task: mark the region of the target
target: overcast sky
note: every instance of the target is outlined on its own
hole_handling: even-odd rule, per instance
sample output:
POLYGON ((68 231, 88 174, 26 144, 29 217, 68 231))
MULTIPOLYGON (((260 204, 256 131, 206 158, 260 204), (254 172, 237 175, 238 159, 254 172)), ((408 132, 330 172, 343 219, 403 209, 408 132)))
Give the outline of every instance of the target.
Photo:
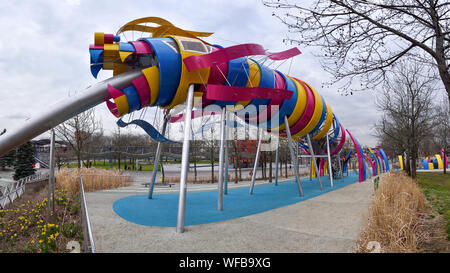
MULTIPOLYGON (((206 0, 195 1, 151 0, 122 1, 110 0, 53 0, 41 1, 29 1, 1 1, 0 32, 2 36, 0 40, 0 130, 6 128, 10 131, 24 123, 25 120, 41 113, 59 101, 78 92, 82 92, 85 87, 112 76, 111 72, 101 71, 97 80, 90 75, 88 46, 93 43, 94 32, 115 33, 119 27, 133 19, 150 16, 163 17, 182 29, 215 32, 212 36, 204 39, 211 43, 229 46, 239 43, 258 43, 273 52, 284 50, 292 47, 281 42, 288 34, 286 27, 271 15, 272 11, 257 0, 206 0)), ((374 107, 374 91, 361 92, 347 97, 339 95, 334 88, 320 88, 330 77, 320 66, 319 61, 310 54, 313 49, 298 46, 302 54, 294 58, 289 74, 308 82, 324 97, 340 120, 344 127, 349 129, 362 145, 376 145, 376 140, 373 136, 373 125, 380 115, 374 107)), ((96 107, 97 117, 101 119, 106 133, 111 133, 116 127, 116 119, 107 109, 105 103, 96 107)), ((285 73, 289 72, 290 60, 277 69, 285 73)), ((152 121, 153 111, 146 111, 145 120, 152 121)), ((141 35, 129 33, 127 39, 138 39, 141 35)))

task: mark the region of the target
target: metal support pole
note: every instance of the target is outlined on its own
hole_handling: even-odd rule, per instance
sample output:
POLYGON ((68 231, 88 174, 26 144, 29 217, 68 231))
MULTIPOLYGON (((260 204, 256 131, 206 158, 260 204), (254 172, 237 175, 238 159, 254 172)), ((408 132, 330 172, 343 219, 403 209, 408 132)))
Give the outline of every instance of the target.
POLYGON ((257 166, 259 161, 261 147, 262 139, 262 129, 258 129, 258 138, 259 138, 258 142, 257 151, 254 163, 253 171, 251 180, 251 184, 249 192, 250 196, 253 192, 253 190, 256 177, 257 170, 257 166))
POLYGON ((338 155, 338 159, 340 171, 342 180, 341 182, 344 182, 344 178, 342 165, 341 158, 341 152, 339 152, 338 155))
POLYGON ((178 209, 177 222, 176 233, 183 233, 184 231, 185 210, 186 204, 186 186, 189 163, 189 149, 191 134, 191 123, 192 109, 194 89, 194 85, 190 85, 188 91, 186 105, 186 109, 184 125, 184 136, 182 154, 181 172, 180 181, 178 209))
POLYGON ((52 209, 53 212, 54 210, 53 202, 50 200, 54 199, 54 174, 55 170, 54 167, 55 159, 54 161, 55 155, 55 134, 54 129, 51 129, 50 149, 49 160, 49 173, 48 194, 48 205, 47 222, 49 221, 49 217, 52 209))
POLYGON ((326 134, 327 153, 328 160, 329 174, 331 187, 334 187, 333 179, 332 168, 331 163, 332 165, 330 152, 329 139, 328 134, 326 134))
MULTIPOLYGON (((151 183, 148 196, 149 199, 152 199, 153 192, 154 190, 154 186, 156 179, 157 172, 160 164, 160 160, 162 147, 162 143, 158 142, 154 163, 152 175, 151 183)), ((166 130, 169 119, 170 115, 169 117, 170 108, 166 113, 164 119, 162 131, 162 134, 164 137, 166 130)))
MULTIPOLYGON (((228 134, 229 128, 227 124, 225 127, 225 162, 224 171, 225 169, 224 176, 224 194, 227 194, 228 192, 228 169, 229 165, 228 146, 228 134)), ((226 111, 226 122, 229 122, 229 113, 230 112, 226 111)))
POLYGON ((275 161, 276 168, 275 171, 275 186, 279 185, 278 184, 278 173, 279 165, 278 167, 279 159, 279 140, 278 138, 276 153, 275 158, 276 156, 275 161))
POLYGON ((293 142, 290 131, 288 120, 287 116, 285 116, 285 125, 288 138, 288 144, 291 156, 291 162, 294 168, 295 175, 296 181, 299 190, 299 194, 302 198, 303 196, 303 192, 301 183, 298 172, 296 159, 298 160, 298 158, 296 158, 295 154, 293 147, 293 142))
POLYGON ((312 181, 312 174, 313 162, 312 157, 310 157, 310 161, 309 172, 309 180, 312 181))
POLYGON ((223 186, 224 170, 225 148, 225 138, 226 132, 225 134, 226 111, 226 107, 223 107, 222 110, 221 116, 220 137, 220 141, 219 162, 219 168, 218 189, 218 200, 217 207, 218 211, 222 211, 223 209, 223 186))
POLYGON ((320 189, 323 191, 324 190, 323 185, 321 180, 320 175, 317 164, 316 164, 315 160, 315 156, 312 145, 311 140, 309 134, 307 134, 307 139, 311 156, 314 164, 313 164, 315 169, 316 175, 318 179, 320 185, 320 189))

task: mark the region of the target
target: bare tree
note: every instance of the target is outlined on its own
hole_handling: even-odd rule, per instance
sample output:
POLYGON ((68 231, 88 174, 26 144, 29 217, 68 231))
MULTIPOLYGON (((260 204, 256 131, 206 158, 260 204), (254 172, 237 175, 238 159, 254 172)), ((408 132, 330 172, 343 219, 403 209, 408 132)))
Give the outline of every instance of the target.
POLYGON ((385 82, 382 93, 377 99, 377 107, 384 113, 381 119, 375 126, 377 134, 381 138, 387 138, 407 153, 406 162, 412 161, 411 170, 408 163, 406 167, 409 173, 414 179, 416 175, 416 161, 418 157, 418 148, 420 143, 426 138, 432 136, 432 130, 436 123, 433 99, 433 95, 435 87, 435 82, 432 77, 422 75, 423 70, 423 66, 416 63, 408 64, 401 62, 397 68, 394 76, 385 82))
POLYGON ((94 109, 92 108, 77 115, 63 123, 55 127, 55 132, 57 137, 67 142, 71 147, 77 159, 78 168, 82 167, 83 154, 92 142, 92 138, 98 131, 100 127, 100 123, 96 120, 95 115, 94 109))
MULTIPOLYGON (((436 108, 437 110, 436 117, 437 123, 434 129, 434 141, 438 147, 444 149, 444 157, 445 157, 446 153, 450 150, 450 110, 449 103, 444 97, 436 108)), ((443 169, 444 175, 446 172, 446 165, 443 169)), ((444 164, 445 166, 445 159, 443 157, 444 164)))
POLYGON ((332 83, 341 82, 340 90, 347 94, 357 90, 366 90, 375 87, 385 80, 387 74, 399 60, 412 58, 425 62, 438 73, 450 100, 450 35, 450 2, 446 0, 314 0, 312 5, 305 7, 306 3, 298 1, 296 5, 285 1, 263 0, 263 4, 274 9, 274 15, 287 25, 294 36, 285 40, 302 45, 320 47, 321 51, 315 51, 321 58, 324 69, 334 75, 335 79, 332 83), (353 85, 356 79, 361 83, 359 87, 353 85))

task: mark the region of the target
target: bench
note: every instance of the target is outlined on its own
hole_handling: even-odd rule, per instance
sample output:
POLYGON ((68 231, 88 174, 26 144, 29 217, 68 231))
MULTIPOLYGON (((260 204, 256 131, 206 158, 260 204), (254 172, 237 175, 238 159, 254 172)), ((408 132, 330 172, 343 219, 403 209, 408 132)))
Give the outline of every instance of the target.
MULTIPOLYGON (((162 186, 166 186, 170 187, 174 184, 168 183, 155 183, 154 185, 155 187, 162 186)), ((150 187, 148 186, 152 183, 151 182, 148 182, 144 183, 140 183, 146 187, 150 187)))

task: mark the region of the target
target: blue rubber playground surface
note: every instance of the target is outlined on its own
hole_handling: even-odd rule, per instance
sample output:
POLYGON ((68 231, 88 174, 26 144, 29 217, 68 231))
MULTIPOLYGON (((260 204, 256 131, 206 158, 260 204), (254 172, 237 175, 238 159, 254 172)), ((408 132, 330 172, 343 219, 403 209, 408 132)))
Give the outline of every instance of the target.
MULTIPOLYGON (((358 177, 357 173, 349 172, 349 176, 344 178, 344 182, 338 179, 334 179, 334 187, 331 188, 328 176, 321 176, 325 191, 321 191, 317 180, 301 179, 304 196, 300 197, 297 185, 294 180, 280 183, 276 187, 273 183, 263 185, 255 186, 253 194, 249 196, 249 187, 228 189, 228 194, 223 196, 223 211, 217 211, 217 191, 199 192, 188 192, 186 196, 186 205, 185 226, 223 221, 237 218, 259 213, 289 205, 309 199, 349 185, 358 181, 358 177)), ((178 204, 178 193, 168 193, 164 194, 154 194, 152 199, 148 199, 147 195, 135 195, 117 200, 113 205, 113 210, 122 218, 133 223, 146 226, 176 227, 178 204)))

